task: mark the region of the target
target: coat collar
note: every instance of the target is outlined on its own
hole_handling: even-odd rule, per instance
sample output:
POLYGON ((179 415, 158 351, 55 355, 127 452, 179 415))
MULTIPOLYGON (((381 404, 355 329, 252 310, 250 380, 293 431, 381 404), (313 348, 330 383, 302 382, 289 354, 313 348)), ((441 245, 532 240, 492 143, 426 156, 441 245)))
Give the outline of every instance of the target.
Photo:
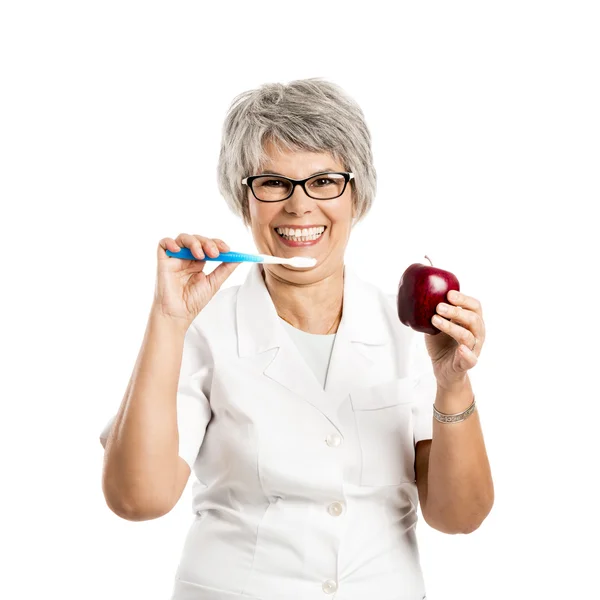
MULTIPOLYGON (((287 338, 287 334, 281 325, 278 315, 263 278, 260 264, 252 264, 250 271, 244 283, 239 289, 237 301, 238 350, 241 357, 263 352, 282 345, 282 338, 287 338)), ((378 299, 378 290, 371 284, 360 279, 352 269, 344 265, 344 302, 342 318, 337 332, 343 329, 348 341, 372 345, 385 344, 390 337, 379 310, 369 310, 378 299)))
POLYGON ((319 410, 336 426, 340 428, 339 407, 352 389, 374 385, 385 380, 389 375, 382 366, 391 351, 391 335, 379 290, 373 285, 360 279, 350 268, 344 266, 344 300, 343 313, 332 351, 325 389, 319 383, 281 322, 262 276, 260 264, 253 264, 246 280, 238 291, 236 306, 239 357, 248 357, 264 375, 301 396, 319 410), (259 355, 276 348, 276 352, 268 363, 259 355))

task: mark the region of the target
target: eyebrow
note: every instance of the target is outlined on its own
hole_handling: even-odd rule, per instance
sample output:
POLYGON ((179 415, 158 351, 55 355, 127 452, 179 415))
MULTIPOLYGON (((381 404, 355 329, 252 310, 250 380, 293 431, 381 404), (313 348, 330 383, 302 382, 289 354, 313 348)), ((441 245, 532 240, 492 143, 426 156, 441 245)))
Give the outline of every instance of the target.
MULTIPOLYGON (((331 168, 326 167, 326 168, 316 171, 310 175, 308 176, 310 177, 317 174, 321 173, 330 172, 339 172, 337 169, 331 168)), ((270 174, 277 175, 283 177, 289 177, 275 171, 263 170, 257 175, 270 174)))

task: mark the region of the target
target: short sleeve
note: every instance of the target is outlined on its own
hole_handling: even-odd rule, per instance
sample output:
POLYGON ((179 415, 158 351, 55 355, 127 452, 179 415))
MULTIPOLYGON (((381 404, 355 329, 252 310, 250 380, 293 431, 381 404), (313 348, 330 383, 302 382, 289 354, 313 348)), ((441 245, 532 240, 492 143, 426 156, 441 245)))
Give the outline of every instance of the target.
POLYGON ((209 400, 213 369, 213 360, 204 336, 193 323, 188 329, 185 338, 177 395, 177 420, 179 436, 179 456, 183 458, 192 470, 204 438, 205 432, 211 417, 211 410, 209 400))
POLYGON ((431 439, 433 434, 433 406, 437 391, 437 382, 433 371, 433 367, 425 343, 424 333, 414 332, 412 345, 410 369, 411 375, 415 380, 413 410, 413 428, 414 444, 422 440, 431 439))
MULTIPOLYGON (((185 336, 177 393, 177 422, 179 437, 178 455, 183 458, 192 470, 204 438, 206 429, 211 417, 211 411, 209 401, 209 393, 212 374, 212 359, 205 339, 193 323, 188 329, 185 336)), ((100 433, 100 438, 107 439, 116 417, 116 413, 109 420, 100 433)))
POLYGON ((109 434, 116 417, 115 413, 108 421, 102 430, 99 437, 103 440, 104 444, 105 444, 107 439, 108 439, 109 434))

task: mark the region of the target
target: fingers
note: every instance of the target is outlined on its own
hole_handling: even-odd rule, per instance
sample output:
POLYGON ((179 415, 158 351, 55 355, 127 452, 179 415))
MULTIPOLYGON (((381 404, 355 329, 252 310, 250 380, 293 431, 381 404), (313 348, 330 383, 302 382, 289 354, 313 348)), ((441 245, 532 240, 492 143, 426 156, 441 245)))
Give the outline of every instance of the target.
POLYGON ((159 247, 164 251, 168 250, 172 252, 177 252, 181 250, 177 243, 171 238, 166 238, 160 239, 159 243, 159 247))
POLYGON ((436 306, 436 311, 445 318, 461 325, 481 341, 485 338, 485 325, 482 316, 481 305, 477 299, 456 292, 452 290, 448 294, 448 299, 452 298, 455 305, 452 304, 440 303, 436 306))
POLYGON ((218 238, 213 238, 213 240, 221 250, 221 252, 228 252, 230 251, 230 247, 222 240, 218 238))
MULTIPOLYGON (((433 325, 454 339, 460 345, 464 345, 468 349, 472 348, 475 343, 475 334, 469 330, 438 315, 435 315, 432 319, 433 325)), ((481 347, 482 338, 478 338, 478 347, 481 347)), ((458 311, 461 312, 468 312, 466 311, 458 311)))
POLYGON ((478 314, 466 309, 457 306, 453 306, 445 303, 439 303, 436 307, 436 311, 441 315, 447 319, 452 319, 453 322, 459 323, 474 332, 476 330, 481 319, 478 314))
POLYGON ((202 260, 207 256, 215 259, 220 253, 229 251, 229 246, 224 242, 217 238, 209 238, 204 236, 181 233, 174 240, 171 238, 164 238, 161 242, 161 246, 166 249, 169 242, 173 245, 178 246, 176 249, 168 247, 169 250, 177 252, 182 248, 188 248, 196 259, 202 260))
POLYGON ((456 305, 468 310, 472 311, 482 317, 482 310, 481 303, 475 298, 466 295, 462 293, 455 290, 450 290, 447 294, 447 299, 451 304, 456 305))
POLYGON ((200 235, 180 234, 176 239, 177 243, 183 247, 188 248, 195 257, 199 260, 203 259, 207 256, 215 258, 219 253, 219 251, 213 241, 209 238, 200 235))

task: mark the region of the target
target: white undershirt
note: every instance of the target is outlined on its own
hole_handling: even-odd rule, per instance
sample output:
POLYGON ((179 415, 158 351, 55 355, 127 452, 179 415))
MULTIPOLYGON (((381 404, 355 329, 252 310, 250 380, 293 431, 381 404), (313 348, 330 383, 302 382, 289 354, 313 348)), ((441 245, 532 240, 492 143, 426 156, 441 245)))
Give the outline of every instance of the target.
POLYGON ((279 318, 298 348, 301 354, 314 373, 321 386, 324 388, 332 350, 336 334, 331 334, 325 335, 308 333, 294 327, 280 317, 279 318))

